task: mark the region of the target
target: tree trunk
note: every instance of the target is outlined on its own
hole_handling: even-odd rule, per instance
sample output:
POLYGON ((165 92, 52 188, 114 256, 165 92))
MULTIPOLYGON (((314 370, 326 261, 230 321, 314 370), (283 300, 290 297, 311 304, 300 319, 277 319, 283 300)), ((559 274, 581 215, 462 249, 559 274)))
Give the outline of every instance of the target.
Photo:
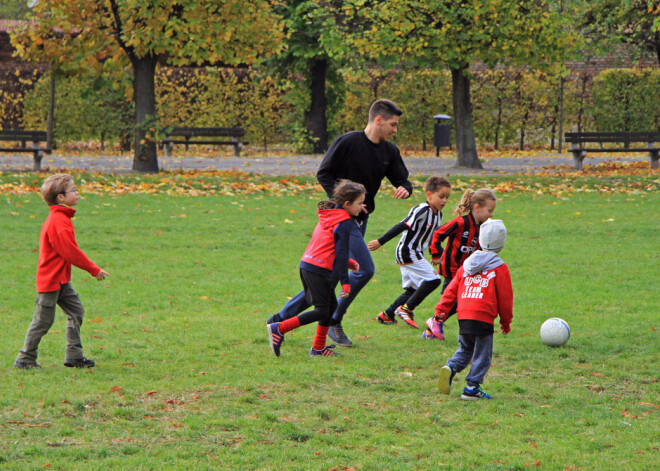
POLYGON ((523 115, 523 119, 521 125, 520 133, 519 150, 522 151, 524 150, 525 140, 526 130, 526 126, 528 122, 530 112, 528 108, 523 115))
POLYGON ((54 120, 56 93, 56 75, 57 73, 54 67, 53 68, 51 64, 51 77, 50 86, 49 105, 47 121, 47 148, 52 150, 54 147, 54 120))
POLYGON ((326 112, 327 108, 326 91, 326 76, 328 65, 326 59, 319 59, 313 61, 310 68, 311 80, 310 92, 311 98, 310 108, 305 114, 305 125, 313 141, 313 152, 318 154, 326 152, 328 138, 326 112))
POLYGON ((159 171, 155 136, 156 132, 155 91, 155 79, 156 57, 149 55, 136 59, 133 63, 133 81, 135 108, 135 140, 133 170, 140 172, 155 173, 159 171))
POLYGON ((467 75, 468 69, 467 65, 459 69, 451 69, 452 77, 452 86, 453 108, 455 123, 456 144, 457 152, 457 166, 479 169, 483 168, 477 154, 474 126, 470 94, 470 80, 467 75))
POLYGON ((501 97, 498 96, 497 101, 497 116, 495 132, 495 149, 499 151, 499 139, 500 131, 502 123, 502 105, 503 105, 501 97))

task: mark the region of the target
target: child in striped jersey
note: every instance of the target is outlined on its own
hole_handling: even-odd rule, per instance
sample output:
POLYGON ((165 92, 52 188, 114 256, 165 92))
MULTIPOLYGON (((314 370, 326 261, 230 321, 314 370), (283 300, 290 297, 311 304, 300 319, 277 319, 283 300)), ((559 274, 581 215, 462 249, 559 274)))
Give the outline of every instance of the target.
POLYGON ((402 234, 396 249, 395 259, 400 268, 404 292, 384 311, 379 313, 378 320, 381 324, 390 325, 398 324, 394 315, 399 317, 408 325, 414 328, 419 328, 414 319, 413 311, 425 298, 441 284, 441 280, 431 265, 424 257, 424 252, 429 246, 434 232, 440 225, 442 217, 442 210, 447 202, 451 189, 451 184, 446 178, 437 176, 430 176, 425 184, 425 189, 427 201, 412 208, 406 218, 394 226, 385 234, 378 239, 370 241, 367 245, 370 251, 374 251, 398 235, 402 234))
MULTIPOLYGON (((493 216, 497 201, 495 194, 492 190, 483 188, 477 190, 467 189, 464 193, 454 212, 458 216, 445 224, 434 232, 429 249, 432 258, 431 263, 439 266, 438 272, 444 279, 442 290, 443 293, 458 270, 472 253, 480 249, 479 242, 479 232, 481 224, 493 216), (447 241, 444 250, 441 244, 446 240, 447 241)), ((456 313, 456 305, 447 314, 445 320, 456 313)), ((443 325, 441 324, 436 327, 440 333, 443 329, 443 325)))

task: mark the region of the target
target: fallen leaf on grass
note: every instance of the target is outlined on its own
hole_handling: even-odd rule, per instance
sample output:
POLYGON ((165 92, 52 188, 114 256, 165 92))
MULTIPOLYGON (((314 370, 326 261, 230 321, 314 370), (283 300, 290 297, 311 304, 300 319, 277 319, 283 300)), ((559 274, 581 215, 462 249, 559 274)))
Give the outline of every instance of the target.
POLYGON ((112 392, 118 392, 125 388, 122 387, 120 386, 112 386, 109 391, 112 392))
POLYGON ((622 415, 626 417, 636 419, 641 418, 638 416, 634 415, 630 413, 629 413, 627 409, 626 409, 622 411, 622 415))

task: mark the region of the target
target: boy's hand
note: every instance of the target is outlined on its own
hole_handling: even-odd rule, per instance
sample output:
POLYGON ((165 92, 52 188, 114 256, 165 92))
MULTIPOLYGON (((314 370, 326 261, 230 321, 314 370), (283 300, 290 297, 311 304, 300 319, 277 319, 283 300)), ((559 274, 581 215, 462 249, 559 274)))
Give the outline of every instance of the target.
POLYGON ((342 291, 340 295, 341 298, 344 299, 348 297, 350 293, 350 284, 342 284, 342 291))
POLYGON ((351 267, 351 271, 355 272, 359 272, 360 266, 358 262, 354 262, 356 263, 351 267))
POLYGON ((379 240, 373 240, 369 242, 368 242, 367 246, 370 251, 374 251, 376 250, 382 246, 378 241, 379 240))
POLYGON ((95 276, 96 279, 100 281, 105 279, 106 277, 110 276, 109 273, 101 269, 95 276))
POLYGON ((501 329, 501 331, 503 335, 504 335, 508 334, 511 330, 511 327, 509 326, 503 326, 502 324, 501 329))
POLYGON ((431 264, 435 266, 436 266, 440 265, 441 259, 442 258, 431 258, 431 264))

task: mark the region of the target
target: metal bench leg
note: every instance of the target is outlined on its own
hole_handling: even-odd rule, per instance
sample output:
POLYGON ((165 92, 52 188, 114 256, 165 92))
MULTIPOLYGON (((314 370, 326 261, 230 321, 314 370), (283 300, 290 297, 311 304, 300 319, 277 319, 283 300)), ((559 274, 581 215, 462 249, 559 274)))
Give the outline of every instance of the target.
POLYGON ((240 157, 240 152, 243 146, 241 142, 234 144, 234 151, 235 157, 240 157))
POLYGON ((577 170, 581 170, 583 169, 582 162, 583 160, 586 156, 586 151, 576 150, 572 150, 573 158, 574 158, 575 168, 577 170))
POLYGON ((34 155, 33 159, 34 161, 34 165, 33 170, 36 171, 41 171, 41 162, 44 154, 42 150, 36 150, 35 152, 34 150, 34 155))
POLYGON ((170 157, 171 157, 172 154, 173 144, 168 142, 164 144, 165 156, 170 157))
POLYGON ((651 161, 651 168, 653 169, 657 169, 660 157, 660 149, 657 150, 649 152, 651 161))

